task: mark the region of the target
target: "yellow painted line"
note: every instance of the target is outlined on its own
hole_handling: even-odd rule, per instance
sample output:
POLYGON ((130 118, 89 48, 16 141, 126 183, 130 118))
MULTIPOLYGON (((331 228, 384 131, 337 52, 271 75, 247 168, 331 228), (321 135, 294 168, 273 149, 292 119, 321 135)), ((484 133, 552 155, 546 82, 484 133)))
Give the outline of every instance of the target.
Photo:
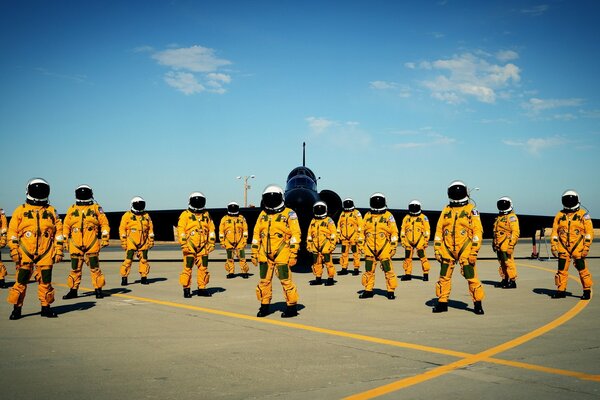
MULTIPOLYGON (((490 358, 493 356, 523 344, 548 332, 567 322, 581 312, 590 302, 581 300, 575 306, 559 317, 547 324, 519 337, 479 353, 427 371, 421 374, 409 377, 360 393, 344 398, 347 400, 363 400, 370 399, 394 392, 401 389, 418 384, 451 372, 458 369, 483 361, 496 362, 496 359, 490 358)), ((576 377, 582 379, 600 381, 600 375, 593 375, 538 366, 525 363, 520 363, 502 360, 500 364, 516 366, 527 369, 547 372, 576 377)), ((522 264, 525 266, 546 271, 556 272, 550 269, 526 264, 522 264)), ((570 278, 577 280, 574 276, 569 275, 570 278)))
MULTIPOLYGON (((585 380, 600 381, 600 375, 592 375, 573 371, 551 368, 537 365, 494 358, 491 356, 517 346, 545 333, 570 319, 581 311, 576 305, 570 312, 577 309, 575 313, 566 320, 561 321, 569 312, 541 328, 501 345, 477 354, 462 352, 387 339, 324 328, 292 322, 264 318, 192 305, 137 296, 117 293, 110 296, 136 300, 171 307, 191 310, 216 315, 268 324, 357 340, 384 345, 456 357, 461 359, 449 364, 441 366, 417 376, 399 381, 395 384, 411 379, 415 379, 413 383, 381 393, 378 389, 387 388, 394 384, 387 385, 347 398, 371 398, 422 382, 471 364, 479 362, 485 362, 572 377, 585 380), (369 397, 355 397, 366 393, 380 393, 369 397), (504 349, 500 346, 509 346, 504 349), (552 326, 559 321, 558 325, 552 326), (538 332, 535 336, 531 335, 538 332)), ((523 264, 525 266, 551 272, 556 272, 547 268, 523 264)), ((577 303, 582 310, 587 304, 587 300, 577 303)), ((90 291, 93 289, 80 287, 84 290, 90 291)), ((67 287, 64 283, 57 286, 67 287)), ((577 281, 576 277, 568 276, 577 281)))

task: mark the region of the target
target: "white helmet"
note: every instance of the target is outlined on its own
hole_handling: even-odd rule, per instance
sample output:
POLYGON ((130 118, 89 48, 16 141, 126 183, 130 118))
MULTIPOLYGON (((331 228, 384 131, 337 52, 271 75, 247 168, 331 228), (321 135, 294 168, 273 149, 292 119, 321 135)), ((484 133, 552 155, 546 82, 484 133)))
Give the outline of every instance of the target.
POLYGON ((454 180, 456 181, 451 182, 447 190, 448 197, 451 205, 459 205, 461 206, 467 204, 469 199, 467 187, 465 183, 459 180, 454 180))
POLYGON ((280 212, 285 207, 284 202, 284 192, 282 188, 276 185, 270 185, 265 188, 262 194, 262 204, 267 212, 280 212))
POLYGON ((413 215, 417 215, 421 214, 421 205, 420 201, 416 200, 413 200, 409 203, 408 208, 409 214, 413 215))
POLYGON ((47 181, 41 178, 34 178, 29 181, 27 185, 26 192, 27 203, 37 205, 47 205, 50 192, 50 187, 47 181))
POLYGON ((370 203, 371 211, 377 213, 381 213, 386 210, 387 207, 385 195, 379 192, 372 194, 370 198, 370 203))
POLYGON ((561 200, 565 210, 573 211, 577 211, 580 207, 580 205, 578 193, 573 190, 568 190, 563 193, 561 200))
POLYGON ((504 196, 506 197, 501 197, 497 202, 497 207, 499 211, 499 213, 503 215, 506 214, 510 213, 513 209, 513 205, 512 200, 508 197, 504 196))
POLYGON ((89 205, 94 203, 93 194, 93 189, 88 185, 79 185, 75 190, 76 204, 81 205, 89 205))
POLYGON ((188 206, 189 210, 194 212, 198 212, 203 210, 206 204, 206 199, 204 195, 200 192, 192 192, 189 197, 188 206))
POLYGON ((233 216, 239 214, 239 210, 240 208, 237 202, 230 202, 227 206, 227 208, 228 214, 233 216))
POLYGON ((141 197, 137 196, 131 199, 131 211, 135 214, 140 214, 144 212, 145 210, 146 203, 144 199, 141 197))
POLYGON ((323 201, 317 201, 313 206, 313 213, 316 219, 322 219, 326 217, 327 215, 327 206, 325 202, 323 201))

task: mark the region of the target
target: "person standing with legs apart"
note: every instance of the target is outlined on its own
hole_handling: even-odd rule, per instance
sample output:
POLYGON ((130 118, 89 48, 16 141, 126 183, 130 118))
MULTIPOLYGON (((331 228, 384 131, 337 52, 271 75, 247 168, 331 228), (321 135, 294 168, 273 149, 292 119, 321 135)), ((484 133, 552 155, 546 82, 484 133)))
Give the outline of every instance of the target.
POLYGON ((374 193, 370 199, 370 211, 364 216, 364 229, 365 271, 362 277, 362 283, 365 289, 358 297, 364 299, 373 297, 373 290, 375 282, 375 269, 378 262, 385 274, 387 293, 387 298, 391 300, 395 299, 395 290, 397 286, 397 278, 394 271, 392 263, 392 258, 396 252, 398 241, 398 229, 394 217, 387 208, 385 196, 381 193, 374 193))
POLYGON ((119 228, 119 233, 121 242, 121 246, 126 252, 126 256, 120 270, 121 276, 121 285, 124 286, 128 285, 128 278, 133 261, 134 254, 139 260, 139 271, 141 278, 141 284, 148 285, 148 275, 150 270, 150 266, 148 262, 148 250, 154 246, 154 239, 153 224, 149 214, 145 211, 146 201, 142 198, 136 195, 131 201, 131 209, 122 216, 119 228))
POLYGON ((591 274, 587 267, 586 258, 589 252, 594 236, 591 217, 587 211, 581 207, 578 194, 573 190, 566 190, 562 196, 563 210, 558 212, 554 219, 551 237, 551 249, 553 256, 558 258, 558 268, 555 279, 557 290, 552 298, 566 298, 569 264, 571 259, 578 272, 583 289, 582 300, 589 300, 591 296, 591 288, 593 283, 591 274))
POLYGON ((500 287, 506 289, 513 289, 517 287, 516 282, 517 275, 516 266, 514 259, 514 249, 520 235, 520 230, 518 218, 513 210, 512 200, 508 197, 502 197, 497 202, 497 207, 500 213, 495 219, 493 227, 493 239, 492 244, 494 252, 496 252, 499 263, 499 274, 501 278, 500 287))
POLYGON ((480 249, 483 232, 480 216, 474 205, 470 204, 467 186, 461 181, 453 181, 449 186, 447 191, 449 199, 449 203, 441 212, 436 228, 434 243, 435 257, 441 263, 440 276, 436 286, 437 305, 431 310, 435 313, 448 312, 448 300, 450 295, 452 274, 456 263, 461 265, 461 273, 468 282, 469 292, 474 302, 474 313, 480 315, 484 314, 482 303, 484 296, 484 291, 481 283, 477 276, 476 263, 478 253, 480 249))
POLYGON ((179 242, 183 252, 183 267, 180 277, 180 283, 183 287, 183 294, 184 298, 192 298, 191 289, 192 271, 195 264, 198 270, 197 276, 198 296, 205 297, 210 297, 211 293, 206 289, 210 279, 210 274, 208 271, 208 256, 214 250, 216 239, 214 223, 207 210, 205 210, 206 198, 201 192, 194 192, 189 195, 188 209, 182 212, 179 218, 177 230, 178 230, 179 242))
POLYGON ((423 276, 423 281, 428 281, 429 277, 430 265, 425 252, 428 245, 430 234, 430 225, 427 216, 422 213, 421 204, 418 200, 414 200, 409 203, 408 208, 409 213, 403 218, 400 234, 401 243, 405 250, 405 258, 403 264, 405 275, 402 276, 401 281, 408 281, 412 279, 412 263, 413 251, 416 250, 422 266, 423 276))
POLYGON ((340 264, 342 269, 340 270, 339 275, 344 275, 348 274, 349 257, 349 253, 352 252, 353 258, 353 275, 358 275, 359 271, 363 244, 363 219, 359 210, 355 209, 354 202, 350 197, 343 200, 343 209, 337 223, 337 228, 338 240, 341 244, 340 264))
POLYGON ((76 203, 71 206, 67 212, 63 225, 63 235, 69 243, 69 250, 71 262, 71 270, 67 282, 70 290, 62 299, 69 299, 78 297, 77 292, 81 282, 83 264, 87 263, 90 268, 91 278, 97 300, 103 298, 102 288, 105 283, 105 278, 99 266, 99 252, 101 248, 108 246, 110 230, 108 220, 101 207, 94 201, 92 188, 87 185, 81 185, 75 189, 76 203))
POLYGON ((26 193, 26 202, 13 212, 8 228, 8 242, 11 257, 17 268, 17 275, 15 284, 10 288, 7 301, 14 306, 10 316, 11 320, 21 319, 23 305, 28 283, 35 269, 38 274, 38 295, 41 305, 41 316, 51 318, 59 316, 49 307, 55 300, 55 291, 51 284, 53 265, 61 261, 63 257, 63 244, 64 240, 62 223, 55 209, 49 203, 50 186, 44 179, 34 178, 28 182, 26 193))
POLYGON ((227 214, 221 220, 219 226, 219 238, 221 245, 226 251, 226 256, 225 269, 227 273, 226 279, 230 279, 235 277, 235 256, 239 261, 242 278, 247 279, 249 269, 245 254, 245 248, 247 244, 248 236, 248 226, 245 217, 239 213, 239 204, 232 202, 227 205, 227 214))
POLYGON ((327 206, 325 202, 321 201, 317 201, 313 207, 313 213, 314 217, 309 226, 307 237, 307 250, 313 254, 313 261, 312 270, 315 276, 315 280, 310 282, 310 285, 319 285, 322 283, 323 265, 327 270, 328 277, 325 282, 325 286, 330 286, 334 285, 335 269, 332 258, 332 254, 336 246, 337 240, 337 230, 334 222, 327 214, 327 206))
POLYGON ((298 315, 297 309, 298 295, 296 286, 292 279, 291 267, 296 264, 301 238, 301 233, 297 215, 294 211, 286 207, 284 201, 284 193, 280 186, 271 185, 266 187, 262 195, 262 210, 259 215, 254 228, 251 251, 252 263, 259 268, 260 280, 256 288, 256 295, 261 305, 256 317, 264 317, 269 315, 272 296, 272 281, 274 273, 278 276, 283 290, 286 302, 286 310, 281 314, 282 318, 294 317, 298 315))

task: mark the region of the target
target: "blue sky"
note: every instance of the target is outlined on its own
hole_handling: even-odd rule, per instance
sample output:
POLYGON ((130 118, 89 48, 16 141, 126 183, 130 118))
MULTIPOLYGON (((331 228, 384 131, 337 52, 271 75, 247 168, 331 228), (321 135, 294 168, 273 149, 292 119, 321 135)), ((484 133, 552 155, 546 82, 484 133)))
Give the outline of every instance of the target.
POLYGON ((555 215, 564 189, 575 189, 594 218, 600 216, 599 152, 600 144, 600 31, 598 27, 599 1, 232 1, 0 1, 0 6, 0 131, 3 165, 0 204, 9 215, 23 201, 26 183, 31 177, 43 177, 51 183, 51 203, 62 213, 74 200, 74 188, 83 182, 93 187, 97 201, 108 211, 127 210, 132 196, 144 196, 148 209, 185 209, 189 192, 203 191, 209 207, 223 207, 231 200, 243 204, 243 183, 235 177, 253 174, 248 202, 258 204, 263 187, 272 183, 284 186, 287 173, 301 162, 302 141, 307 143, 307 164, 320 178, 319 189, 332 189, 365 208, 372 192, 383 192, 392 208, 405 208, 411 199, 420 199, 424 209, 440 209, 447 203, 446 188, 456 178, 480 189, 472 193, 481 212, 496 212, 496 199, 510 195, 519 214, 555 215))

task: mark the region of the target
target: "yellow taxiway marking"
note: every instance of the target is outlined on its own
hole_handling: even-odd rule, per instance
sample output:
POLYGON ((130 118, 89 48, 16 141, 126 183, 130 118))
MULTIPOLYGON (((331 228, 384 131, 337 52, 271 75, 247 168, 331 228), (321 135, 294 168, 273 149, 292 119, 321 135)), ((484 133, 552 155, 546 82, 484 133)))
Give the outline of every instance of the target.
MULTIPOLYGON (((526 334, 481 352, 427 371, 423 373, 396 381, 367 391, 346 397, 345 400, 363 400, 370 399, 396 391, 440 376, 461 368, 480 362, 490 362, 532 370, 540 371, 574 377, 581 379, 596 381, 600 382, 600 375, 593 375, 576 372, 544 367, 525 363, 502 360, 491 358, 495 355, 523 344, 548 332, 567 322, 574 317, 588 305, 589 301, 582 301, 578 302, 575 306, 559 317, 549 323, 526 334)), ((526 264, 521 265, 554 273, 555 271, 547 268, 526 264)), ((568 278, 578 280, 570 274, 568 278)))
MULTIPOLYGON (((586 307, 589 301, 580 301, 574 307, 558 318, 545 325, 519 337, 479 353, 475 354, 375 337, 291 322, 258 317, 192 305, 154 299, 126 294, 117 294, 110 296, 131 299, 171 307, 197 311, 210 314, 251 321, 346 338, 390 346, 403 348, 456 357, 461 359, 425 372, 421 374, 403 379, 377 388, 347 397, 347 399, 369 399, 401 389, 439 376, 478 362, 485 362, 548 373, 572 377, 584 380, 590 380, 600 382, 600 375, 595 375, 578 372, 495 358, 493 356, 529 341, 565 323, 586 307)), ((532 268, 552 272, 556 271, 534 265, 520 264, 532 268)), ((88 290, 92 289, 82 287, 81 289, 88 290)), ((578 280, 570 275, 571 279, 578 280)), ((62 283, 58 286, 67 286, 62 283)))

